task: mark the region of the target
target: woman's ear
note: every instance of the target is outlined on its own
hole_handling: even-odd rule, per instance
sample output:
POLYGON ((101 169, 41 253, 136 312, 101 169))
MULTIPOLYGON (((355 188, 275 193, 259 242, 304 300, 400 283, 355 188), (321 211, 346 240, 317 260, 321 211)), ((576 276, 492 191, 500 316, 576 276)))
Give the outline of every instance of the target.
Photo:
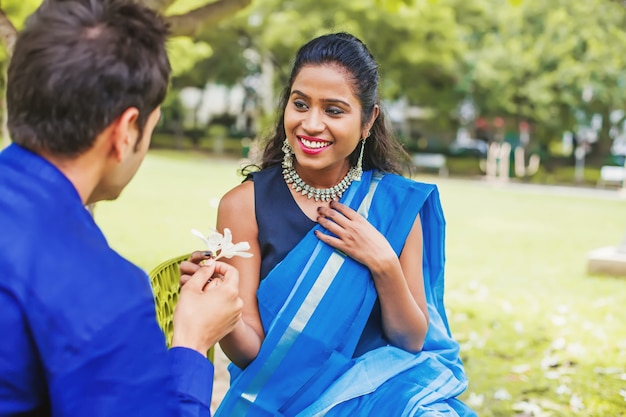
POLYGON ((380 112, 380 108, 378 104, 377 103, 374 107, 371 118, 370 119, 365 125, 364 130, 362 133, 361 138, 363 139, 369 136, 372 127, 380 112))
POLYGON ((130 107, 123 112, 119 117, 112 122, 111 126, 112 130, 111 131, 112 151, 116 159, 121 162, 128 153, 134 151, 136 143, 139 137, 139 131, 136 124, 139 113, 138 109, 134 107, 130 107))

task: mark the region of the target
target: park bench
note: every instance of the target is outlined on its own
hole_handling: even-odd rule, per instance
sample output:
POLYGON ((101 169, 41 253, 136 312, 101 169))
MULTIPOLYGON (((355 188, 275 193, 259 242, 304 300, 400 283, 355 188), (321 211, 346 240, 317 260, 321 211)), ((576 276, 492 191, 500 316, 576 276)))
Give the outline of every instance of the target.
POLYGON ((414 153, 412 156, 412 162, 415 168, 419 169, 436 170, 440 176, 447 176, 448 172, 447 163, 445 155, 436 153, 414 153))
POLYGON ((626 168, 621 166, 602 166, 600 170, 600 176, 597 183, 597 187, 603 187, 609 184, 624 186, 624 182, 626 179, 626 168))

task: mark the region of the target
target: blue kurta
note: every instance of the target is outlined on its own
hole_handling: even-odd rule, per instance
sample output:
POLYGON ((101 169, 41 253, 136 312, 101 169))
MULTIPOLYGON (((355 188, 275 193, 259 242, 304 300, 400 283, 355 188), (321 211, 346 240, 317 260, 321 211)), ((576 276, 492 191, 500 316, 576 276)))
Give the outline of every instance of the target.
POLYGON ((0 415, 43 416, 116 416, 209 416, 211 398, 213 367, 205 357, 191 349, 177 348, 167 351, 163 334, 156 321, 153 298, 147 274, 112 250, 90 214, 86 211, 74 186, 58 169, 37 155, 14 144, 0 153, 0 328, 3 336, 0 345, 0 415))

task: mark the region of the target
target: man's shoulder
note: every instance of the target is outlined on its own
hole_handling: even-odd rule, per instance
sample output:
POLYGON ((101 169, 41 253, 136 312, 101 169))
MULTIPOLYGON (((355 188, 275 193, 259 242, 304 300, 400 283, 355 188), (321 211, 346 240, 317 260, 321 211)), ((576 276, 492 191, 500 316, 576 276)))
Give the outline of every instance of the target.
POLYGON ((149 283, 145 272, 121 256, 111 248, 91 216, 79 201, 69 201, 62 195, 57 202, 52 197, 4 186, 0 179, 0 191, 13 190, 9 198, 0 200, 0 259, 0 274, 3 278, 1 285, 34 312, 38 310, 43 314, 59 314, 59 318, 71 311, 111 315, 139 302, 144 302, 151 296, 149 283))

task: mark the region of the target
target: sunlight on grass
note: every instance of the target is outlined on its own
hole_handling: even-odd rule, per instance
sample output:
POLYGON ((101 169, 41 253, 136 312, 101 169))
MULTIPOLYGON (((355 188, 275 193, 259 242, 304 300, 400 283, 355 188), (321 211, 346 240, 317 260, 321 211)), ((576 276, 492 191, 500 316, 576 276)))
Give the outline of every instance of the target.
MULTIPOLYGON (((626 278, 592 277, 586 275, 586 257, 589 250, 620 243, 626 232, 626 199, 576 194, 546 193, 544 188, 512 186, 496 187, 477 181, 444 180, 437 177, 422 177, 439 185, 448 226, 447 231, 446 303, 452 332, 460 344, 471 385, 462 398, 473 406, 481 417, 498 416, 626 416, 626 278)), ((219 197, 241 181, 237 161, 213 159, 197 154, 151 151, 135 179, 117 202, 97 204, 95 216, 113 247, 141 267, 148 269, 167 258, 200 248, 201 242, 189 233, 193 227, 205 231, 214 226, 219 197)))
POLYGON ((586 254, 597 247, 620 244, 626 232, 626 200, 542 194, 511 187, 493 187, 480 183, 446 181, 439 184, 448 223, 447 256, 447 305, 454 334, 461 344, 470 383, 465 399, 473 402, 480 416, 572 416, 624 416, 626 408, 626 400, 621 392, 626 386, 626 278, 590 277, 586 275, 586 254))
POLYGON ((196 228, 208 234, 210 228, 215 226, 218 203, 223 194, 240 182, 242 178, 238 174, 239 165, 234 161, 214 159, 199 155, 162 151, 151 151, 136 176, 117 201, 98 203, 95 212, 95 219, 104 231, 112 247, 129 259, 145 269, 149 269, 165 259, 196 250, 202 249, 200 241, 191 234, 191 229, 196 228))

